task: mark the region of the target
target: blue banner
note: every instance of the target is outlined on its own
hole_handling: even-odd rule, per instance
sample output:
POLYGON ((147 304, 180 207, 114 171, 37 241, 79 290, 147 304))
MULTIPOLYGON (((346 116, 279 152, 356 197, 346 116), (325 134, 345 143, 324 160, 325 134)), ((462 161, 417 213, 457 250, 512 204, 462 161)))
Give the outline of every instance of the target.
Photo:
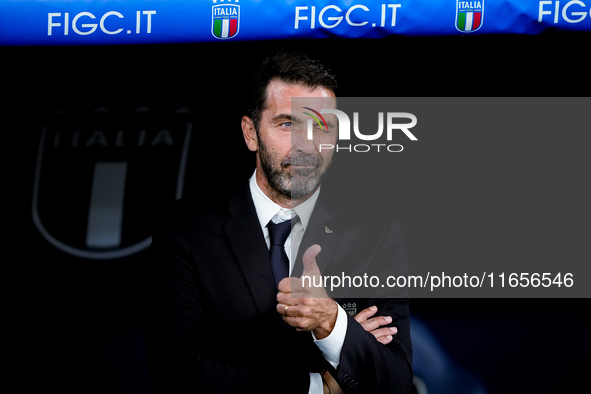
POLYGON ((287 0, 283 2, 268 0, 158 0, 136 1, 110 0, 0 0, 0 45, 79 45, 211 42, 228 40, 241 41, 277 39, 338 37, 347 38, 378 38, 391 35, 428 36, 478 34, 537 34, 547 29, 570 31, 591 31, 591 0, 486 0, 472 1, 450 0, 358 0, 287 0))

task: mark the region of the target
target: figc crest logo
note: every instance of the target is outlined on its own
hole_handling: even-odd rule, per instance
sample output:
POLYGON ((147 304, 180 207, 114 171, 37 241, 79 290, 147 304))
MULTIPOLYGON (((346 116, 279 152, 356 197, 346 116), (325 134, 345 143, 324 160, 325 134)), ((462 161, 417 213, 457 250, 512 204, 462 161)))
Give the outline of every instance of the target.
POLYGON ((456 0, 456 29, 461 32, 470 33, 478 30, 482 25, 484 14, 484 0, 476 1, 468 1, 456 0))
MULTIPOLYGON (((234 37, 238 34, 240 25, 240 6, 236 4, 229 4, 233 0, 226 0, 228 3, 224 3, 224 0, 213 0, 214 3, 223 3, 223 4, 212 5, 212 22, 211 31, 213 36, 219 39, 229 39, 234 37)), ((234 0, 237 4, 239 0, 234 0)))

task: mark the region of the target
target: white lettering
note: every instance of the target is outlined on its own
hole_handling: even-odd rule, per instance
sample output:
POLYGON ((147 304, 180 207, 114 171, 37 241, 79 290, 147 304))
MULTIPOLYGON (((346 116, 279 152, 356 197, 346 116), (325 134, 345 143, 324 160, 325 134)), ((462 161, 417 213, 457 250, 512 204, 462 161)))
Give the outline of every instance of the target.
POLYGON ((107 17, 114 15, 121 19, 123 19, 124 18, 122 14, 118 12, 114 11, 110 11, 110 12, 105 13, 100 20, 99 24, 102 31, 107 34, 112 35, 120 33, 120 32, 124 30, 121 28, 117 30, 113 31, 110 31, 105 28, 104 23, 107 17))
MULTIPOLYGON (((80 18, 87 17, 91 19, 97 19, 96 16, 89 12, 81 12, 75 15, 71 22, 71 28, 76 34, 84 36, 94 33, 99 27, 102 32, 109 35, 115 35, 124 31, 123 27, 113 30, 109 30, 105 24, 108 24, 107 19, 112 16, 116 16, 120 19, 124 19, 124 15, 117 11, 109 11, 102 15, 98 23, 78 23, 80 18)), ((63 21, 58 22, 58 18, 62 17, 62 13, 48 13, 47 34, 49 36, 55 35, 54 29, 63 26, 63 36, 69 35, 70 22, 69 13, 67 12, 63 14, 63 21)), ((152 31, 152 16, 156 14, 155 10, 149 11, 136 11, 136 27, 135 31, 138 35, 141 30, 141 14, 146 15, 146 31, 149 35, 152 31)), ((237 15, 237 10, 233 8, 232 12, 228 11, 229 14, 237 15)), ((126 32, 131 35, 131 29, 126 32)))
POLYGON ((539 11, 538 22, 542 22, 543 15, 550 15, 553 13, 550 11, 543 11, 544 5, 549 5, 553 3, 550 1, 540 1, 539 4, 539 11))
POLYGON ((233 7, 229 9, 225 8, 218 8, 214 9, 214 12, 215 16, 228 16, 237 15, 237 11, 235 7, 233 7))
POLYGON ((339 25, 343 18, 342 16, 336 17, 328 17, 326 18, 330 21, 336 21, 335 23, 331 25, 327 25, 323 20, 323 16, 325 12, 329 9, 335 9, 338 13, 342 12, 340 8, 337 6, 333 5, 329 5, 329 6, 324 7, 320 12, 318 19, 321 26, 328 29, 334 28, 339 25))
POLYGON ((369 145, 365 144, 356 144, 358 145, 354 145, 354 147, 353 147, 355 152, 368 152, 371 148, 369 145), (358 149, 361 147, 364 149, 362 150, 358 149))
POLYGON ((53 20, 54 17, 60 17, 61 15, 61 13, 48 13, 48 34, 46 35, 51 36, 52 34, 52 28, 55 27, 60 27, 61 25, 61 23, 54 23, 53 20))
POLYGON ((350 122, 349 118, 345 112, 335 109, 321 109, 320 113, 324 114, 328 113, 336 115, 338 120, 339 129, 339 133, 338 135, 340 140, 350 140, 350 122))
POLYGON ((83 16, 87 16, 91 18, 92 19, 96 19, 96 17, 92 14, 88 12, 82 12, 78 14, 77 14, 72 21, 72 28, 74 32, 80 35, 88 35, 93 33, 97 28, 97 24, 82 24, 81 27, 85 28, 89 28, 91 29, 85 32, 80 31, 76 25, 78 19, 82 17, 83 16))
POLYGON ((300 16, 300 11, 308 10, 308 7, 306 6, 297 6, 295 10, 296 13, 295 18, 295 25, 294 27, 295 29, 299 29, 299 21, 309 20, 307 16, 300 16))
POLYGON ((390 144, 392 145, 388 145, 387 150, 390 152, 396 152, 394 153, 402 152, 403 148, 403 146, 399 144, 390 144), (400 149, 398 150, 392 150, 391 147, 397 147, 400 149))
POLYGON ((388 8, 392 8, 392 19, 391 26, 396 26, 396 22, 397 8, 401 8, 401 4, 388 4, 388 8))
MULTIPOLYGON (((392 140, 392 131, 396 129, 403 131, 410 140, 416 141, 418 139, 408 130, 417 125, 417 120, 416 116, 410 113, 402 112, 387 112, 387 140, 392 140), (410 123, 393 123, 393 118, 405 118, 410 120, 410 123)), ((351 140, 351 127, 349 117, 342 111, 334 109, 322 109, 319 111, 323 114, 329 113, 336 115, 338 120, 338 140, 351 140)), ((356 137, 362 140, 376 140, 383 134, 383 112, 378 113, 379 127, 378 131, 372 135, 363 135, 359 130, 358 122, 359 116, 357 112, 354 112, 354 132, 356 137)), ((309 118, 308 123, 308 139, 312 140, 312 122, 309 118)))
POLYGON ((143 15, 147 15, 147 33, 150 34, 151 32, 151 17, 156 14, 156 11, 155 10, 151 11, 143 11, 143 15))
POLYGON ((138 34, 140 33, 141 17, 141 13, 142 12, 138 11, 136 13, 136 34, 138 34))
POLYGON ((371 147, 375 147, 376 152, 380 152, 380 147, 386 147, 387 152, 398 153, 403 151, 403 146, 400 144, 392 144, 388 145, 384 144, 375 144, 367 145, 369 144, 342 145, 320 144, 320 151, 330 149, 335 149, 336 147, 336 152, 342 151, 363 153, 375 150, 371 147))
POLYGON ((390 140, 392 139, 392 130, 398 129, 404 132, 407 137, 411 140, 416 141, 417 139, 408 129, 413 127, 417 124, 417 120, 416 116, 410 113, 400 112, 401 113, 396 112, 390 113, 389 111, 388 115, 387 132, 387 139, 390 140), (392 121, 395 118, 407 118, 411 120, 411 123, 405 124, 393 124, 392 121))
MULTIPOLYGON (((585 4, 580 1, 576 0, 572 0, 565 5, 563 9, 562 14, 563 19, 569 23, 578 23, 582 21, 585 17, 587 13, 586 11, 584 12, 572 12, 571 15, 574 16, 580 16, 580 18, 576 19, 570 19, 568 15, 567 14, 567 10, 570 6, 574 4, 578 5, 585 8, 585 4)), ((591 9, 590 11, 590 16, 591 14, 591 9)))
POLYGON ((481 3, 480 1, 474 2, 471 1, 467 2, 458 2, 460 9, 475 9, 482 8, 481 3))
POLYGON ((552 1, 546 0, 544 1, 539 1, 538 14, 538 22, 541 23, 544 15, 550 15, 554 14, 553 23, 555 24, 559 23, 560 15, 565 22, 573 24, 582 22, 588 14, 591 19, 591 7, 588 11, 584 9, 588 6, 583 2, 579 0, 573 0, 566 3, 560 13, 560 1, 552 1), (576 5, 583 8, 583 11, 568 11, 574 5, 576 5), (545 7, 550 5, 554 2, 554 11, 546 10, 545 7), (575 16, 579 18, 571 19, 575 16))
MULTIPOLYGON (((388 8, 392 8, 392 15, 391 26, 395 26, 396 24, 396 20, 397 8, 401 8, 401 4, 387 4, 388 8)), ((382 4, 381 17, 380 25, 381 27, 385 27, 386 14, 386 4, 382 4)))
POLYGON ((352 11, 358 8, 360 8, 364 10, 365 11, 369 11, 369 10, 366 6, 362 5, 356 5, 352 7, 347 11, 345 18, 347 22, 350 26, 362 26, 367 25, 368 21, 357 23, 352 22, 350 19, 350 15, 352 11))
POLYGON ((364 140, 374 140, 378 138, 382 135, 383 129, 383 112, 379 112, 378 115, 378 119, 379 123, 378 126, 378 130, 375 134, 371 135, 364 135, 360 133, 358 125, 358 113, 354 111, 354 118, 353 127, 354 133, 359 139, 364 140))

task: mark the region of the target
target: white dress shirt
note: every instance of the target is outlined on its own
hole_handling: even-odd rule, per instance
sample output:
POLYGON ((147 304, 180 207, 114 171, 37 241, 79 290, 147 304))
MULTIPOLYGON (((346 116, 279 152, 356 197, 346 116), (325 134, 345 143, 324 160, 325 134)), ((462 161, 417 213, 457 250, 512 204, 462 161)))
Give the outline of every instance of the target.
MULTIPOLYGON (((292 256, 297 256, 298 250, 318 197, 320 188, 307 200, 291 210, 283 208, 274 202, 261 190, 256 181, 256 169, 249 182, 250 190, 260 224, 268 247, 270 247, 270 240, 267 225, 272 218, 274 223, 278 223, 293 217, 293 210, 299 218, 292 226, 292 230, 285 243, 284 247, 290 263, 289 271, 290 275, 295 262, 292 256)), ((345 338, 348 323, 345 311, 338 305, 338 313, 336 322, 332 332, 325 339, 317 340, 311 332, 315 344, 319 347, 326 360, 336 369, 340 361, 340 354, 345 338)), ((310 385, 309 394, 323 393, 322 377, 317 373, 310 373, 310 385)))

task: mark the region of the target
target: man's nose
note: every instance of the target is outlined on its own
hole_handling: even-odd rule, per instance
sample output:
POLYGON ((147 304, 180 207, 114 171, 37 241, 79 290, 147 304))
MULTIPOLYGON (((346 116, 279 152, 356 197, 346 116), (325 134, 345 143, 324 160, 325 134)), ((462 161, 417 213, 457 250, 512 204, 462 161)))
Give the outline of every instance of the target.
POLYGON ((292 151, 297 152, 311 153, 316 150, 316 146, 313 134, 311 137, 307 127, 299 127, 292 131, 291 137, 292 143, 292 151))

